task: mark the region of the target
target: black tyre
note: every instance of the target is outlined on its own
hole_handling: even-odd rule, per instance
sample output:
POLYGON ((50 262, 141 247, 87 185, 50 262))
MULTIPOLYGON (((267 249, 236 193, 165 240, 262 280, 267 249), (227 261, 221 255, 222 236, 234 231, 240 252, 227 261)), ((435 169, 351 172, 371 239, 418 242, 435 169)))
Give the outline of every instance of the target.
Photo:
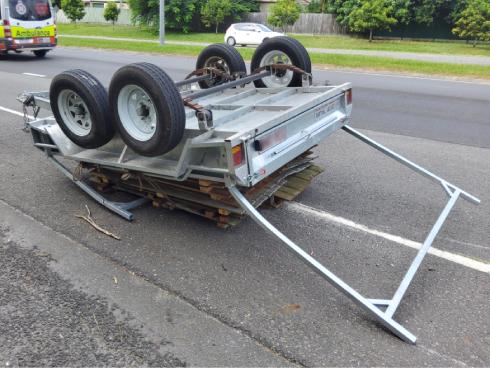
POLYGON ((182 139, 185 127, 185 116, 184 107, 181 96, 172 79, 161 68, 149 63, 135 63, 120 68, 114 75, 111 81, 109 91, 109 99, 115 120, 116 126, 124 142, 134 151, 144 156, 158 156, 168 152, 177 146, 182 139))
POLYGON ((233 37, 228 37, 227 41, 226 39, 227 44, 231 46, 235 46, 236 42, 235 38, 233 37))
MULTIPOLYGON (((308 52, 300 42, 296 40, 285 36, 281 36, 268 39, 259 45, 254 53, 251 63, 251 68, 252 72, 258 68, 268 65, 275 64, 291 64, 311 74, 311 61, 308 52)), ((291 71, 278 71, 275 75, 254 81, 254 85, 259 88, 270 87, 296 87, 302 85, 302 74, 291 71)))
POLYGON ((45 57, 49 50, 36 50, 32 52, 34 53, 34 55, 39 58, 41 58, 45 57))
POLYGON ((72 142, 84 148, 96 148, 105 144, 111 140, 115 131, 112 120, 108 100, 107 91, 99 81, 89 73, 82 70, 70 70, 57 75, 53 80, 50 87, 50 98, 51 108, 55 118, 61 129, 72 142))
MULTIPOLYGON (((203 49, 197 58, 196 69, 200 69, 206 67, 215 68, 230 75, 246 74, 246 68, 244 60, 238 51, 232 46, 225 44, 212 44, 203 49)), ((224 82, 224 78, 217 77, 212 80, 199 81, 200 87, 204 89, 218 85, 224 82)))

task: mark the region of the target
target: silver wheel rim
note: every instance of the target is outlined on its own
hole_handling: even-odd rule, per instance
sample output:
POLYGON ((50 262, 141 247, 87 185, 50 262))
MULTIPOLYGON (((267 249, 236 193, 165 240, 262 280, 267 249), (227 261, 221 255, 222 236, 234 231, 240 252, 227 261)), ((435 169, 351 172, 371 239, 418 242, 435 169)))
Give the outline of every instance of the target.
POLYGON ((78 94, 71 90, 62 90, 58 97, 58 101, 57 102, 59 111, 63 122, 68 129, 74 134, 81 137, 87 136, 90 132, 92 128, 92 121, 90 113, 87 106, 83 100, 78 94))
POLYGON ((117 107, 118 115, 124 129, 133 139, 140 141, 148 141, 155 135, 157 124, 157 116, 155 106, 151 98, 144 89, 136 85, 125 85, 118 94, 117 107))
MULTIPOLYGON (((292 80, 294 75, 294 72, 290 70, 286 70, 286 71, 274 74, 269 77, 261 78, 266 87, 272 88, 275 87, 281 87, 288 86, 292 80)), ((260 67, 275 64, 282 64, 293 65, 288 55, 283 52, 279 50, 272 50, 265 54, 261 60, 260 67)))
MULTIPOLYGON (((223 58, 217 56, 213 56, 205 60, 204 67, 205 68, 213 68, 230 75, 231 74, 229 65, 227 63, 223 58)), ((205 80, 204 82, 210 87, 221 83, 223 78, 218 76, 211 80, 205 80)))
POLYGON ((229 37, 227 40, 228 45, 233 46, 235 45, 235 41, 233 37, 229 37))

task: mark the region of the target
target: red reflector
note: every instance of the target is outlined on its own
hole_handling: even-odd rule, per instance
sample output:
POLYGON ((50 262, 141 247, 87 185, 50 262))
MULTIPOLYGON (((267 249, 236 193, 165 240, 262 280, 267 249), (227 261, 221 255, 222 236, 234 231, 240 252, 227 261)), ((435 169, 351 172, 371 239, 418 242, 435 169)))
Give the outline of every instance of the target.
POLYGON ((346 104, 348 105, 352 104, 353 97, 352 93, 352 89, 348 89, 345 94, 346 98, 346 104))
POLYGON ((11 38, 12 36, 11 30, 10 28, 10 24, 8 20, 4 20, 3 22, 4 28, 4 37, 7 38, 11 38))
POLYGON ((242 147, 242 145, 238 145, 233 147, 232 148, 232 152, 233 162, 234 166, 238 166, 242 164, 244 160, 244 153, 242 147))

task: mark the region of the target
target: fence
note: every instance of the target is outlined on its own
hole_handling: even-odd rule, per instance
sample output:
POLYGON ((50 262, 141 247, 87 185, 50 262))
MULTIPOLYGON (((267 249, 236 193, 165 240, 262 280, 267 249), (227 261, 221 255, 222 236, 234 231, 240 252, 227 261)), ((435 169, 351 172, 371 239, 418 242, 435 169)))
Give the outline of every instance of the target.
MULTIPOLYGON (((286 28, 286 32, 294 33, 315 34, 346 34, 346 29, 337 22, 332 14, 301 13, 299 19, 293 26, 289 26, 286 28)), ((249 13, 244 16, 244 21, 270 25, 267 23, 267 19, 270 14, 263 12, 258 12, 256 13, 249 13)), ((277 28, 271 27, 279 31, 277 28)))
MULTIPOLYGON (((85 8, 86 13, 83 19, 78 22, 83 23, 103 23, 110 24, 103 17, 104 8, 90 8, 85 8)), ((118 19, 117 24, 126 25, 131 24, 130 15, 130 9, 121 9, 118 19)), ((70 21, 65 15, 62 10, 59 10, 56 15, 56 19, 58 23, 70 23, 70 21)))
MULTIPOLYGON (((324 14, 302 13, 294 26, 288 26, 286 29, 287 32, 295 33, 316 34, 346 34, 346 29, 337 23, 334 16, 330 14, 324 14)), ((103 16, 104 8, 85 8, 86 12, 85 17, 79 22, 84 23, 108 23, 103 16)), ((267 18, 270 13, 262 12, 250 13, 244 15, 243 21, 256 23, 267 24, 267 18)), ((126 25, 131 24, 130 9, 121 9, 117 24, 126 25)), ((70 23, 70 21, 65 15, 61 9, 57 13, 57 22, 62 23, 70 23)), ((224 23, 220 30, 225 30, 229 25, 224 23)), ((200 29, 200 24, 196 24, 193 28, 200 29)), ((277 28, 271 27, 277 30, 277 28)))

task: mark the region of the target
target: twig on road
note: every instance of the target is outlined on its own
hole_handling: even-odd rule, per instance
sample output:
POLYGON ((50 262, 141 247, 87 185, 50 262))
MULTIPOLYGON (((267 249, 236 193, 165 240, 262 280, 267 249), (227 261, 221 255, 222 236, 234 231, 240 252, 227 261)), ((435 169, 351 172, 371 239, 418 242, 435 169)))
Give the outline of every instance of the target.
POLYGON ((97 224, 91 214, 91 212, 87 205, 85 205, 85 206, 87 210, 87 214, 86 216, 82 215, 76 215, 77 218, 81 218, 87 222, 97 230, 102 233, 113 238, 117 240, 121 240, 121 238, 115 234, 103 228, 97 224))

